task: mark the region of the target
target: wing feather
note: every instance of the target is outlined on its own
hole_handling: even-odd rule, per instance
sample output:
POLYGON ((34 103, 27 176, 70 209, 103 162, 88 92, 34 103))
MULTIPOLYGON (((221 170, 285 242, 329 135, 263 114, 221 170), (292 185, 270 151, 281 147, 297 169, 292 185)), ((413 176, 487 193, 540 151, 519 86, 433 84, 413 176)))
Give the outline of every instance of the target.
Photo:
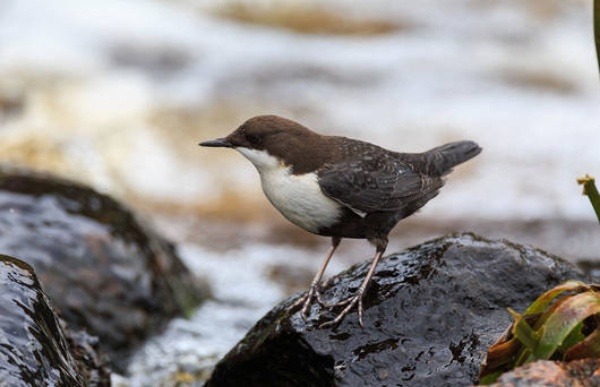
POLYGON ((320 186, 324 194, 358 213, 367 213, 379 211, 399 211, 426 197, 431 199, 444 183, 440 178, 431 177, 414 170, 410 164, 402 161, 393 154, 383 153, 374 158, 372 154, 366 154, 358 158, 354 157, 343 162, 325 166, 318 174, 320 186))

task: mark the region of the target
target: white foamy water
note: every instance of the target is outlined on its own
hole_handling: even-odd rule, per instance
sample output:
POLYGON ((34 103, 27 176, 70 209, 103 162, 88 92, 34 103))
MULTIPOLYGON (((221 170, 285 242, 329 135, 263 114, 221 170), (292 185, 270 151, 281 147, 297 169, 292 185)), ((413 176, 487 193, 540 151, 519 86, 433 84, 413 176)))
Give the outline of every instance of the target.
MULTIPOLYGON (((285 291, 268 277, 267 268, 275 262, 285 259, 293 262, 296 267, 308 267, 313 265, 306 251, 287 246, 252 245, 223 253, 206 250, 194 245, 182 244, 179 250, 186 263, 196 272, 210 276, 215 299, 204 304, 189 320, 175 319, 164 334, 149 341, 133 360, 130 369, 132 376, 128 381, 119 381, 124 385, 141 386, 174 385, 173 376, 178 373, 187 373, 195 375, 208 373, 220 357, 245 335, 255 322, 286 296, 285 291)), ((340 271, 344 266, 339 262, 333 262, 329 271, 340 271)))
MULTIPOLYGON (((309 35, 222 20, 202 11, 206 3, 146 1, 58 1, 5 0, 0 11, 0 91, 25 94, 25 114, 5 120, 0 135, 2 142, 16 147, 27 142, 43 157, 45 152, 61 159, 54 169, 124 197, 129 192, 151 200, 194 204, 200 197, 215 198, 238 177, 248 177, 234 183, 257 194, 255 174, 241 158, 228 158, 225 170, 201 168, 199 159, 220 157, 213 150, 197 149, 198 159, 181 156, 209 135, 200 132, 181 134, 178 143, 164 140, 180 129, 157 130, 149 117, 160 108, 201 106, 224 100, 243 106, 258 106, 251 114, 273 112, 287 115, 321 131, 358 137, 398 150, 421 151, 446 141, 468 138, 478 141, 486 151, 445 189, 444 200, 436 200, 424 210, 423 216, 458 217, 475 214, 482 218, 589 217, 589 204, 580 198, 574 178, 600 169, 597 134, 600 111, 600 96, 590 23, 591 2, 493 2, 487 5, 462 1, 412 3, 384 1, 368 6, 362 12, 410 26, 393 33, 366 37, 309 35)), ((22 163, 17 151, 7 156, 22 163)))

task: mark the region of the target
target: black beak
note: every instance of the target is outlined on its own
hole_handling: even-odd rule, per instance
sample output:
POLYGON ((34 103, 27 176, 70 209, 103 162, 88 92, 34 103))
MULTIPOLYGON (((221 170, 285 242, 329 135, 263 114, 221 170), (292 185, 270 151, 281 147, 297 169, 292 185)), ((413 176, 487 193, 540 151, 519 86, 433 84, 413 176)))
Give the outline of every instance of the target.
POLYGON ((230 148, 234 146, 225 138, 216 138, 218 139, 210 140, 199 143, 200 146, 211 147, 226 147, 230 148))

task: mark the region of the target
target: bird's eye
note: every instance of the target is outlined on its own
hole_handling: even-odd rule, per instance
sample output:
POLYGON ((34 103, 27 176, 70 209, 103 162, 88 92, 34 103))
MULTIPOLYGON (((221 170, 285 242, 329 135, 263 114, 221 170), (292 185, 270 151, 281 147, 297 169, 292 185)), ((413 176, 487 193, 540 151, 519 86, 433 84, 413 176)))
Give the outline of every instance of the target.
POLYGON ((248 134, 247 136, 246 134, 246 138, 250 144, 255 145, 259 144, 260 142, 260 138, 257 136, 252 134, 248 134))

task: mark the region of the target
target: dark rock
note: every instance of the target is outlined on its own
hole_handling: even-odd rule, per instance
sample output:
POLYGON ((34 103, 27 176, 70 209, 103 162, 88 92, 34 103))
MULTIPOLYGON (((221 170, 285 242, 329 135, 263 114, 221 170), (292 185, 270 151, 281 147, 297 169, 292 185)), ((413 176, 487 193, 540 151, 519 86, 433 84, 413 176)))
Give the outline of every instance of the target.
POLYGON ((491 385, 493 387, 519 387, 542 386, 574 386, 600 387, 600 359, 594 358, 588 358, 569 362, 547 361, 539 361, 522 366, 504 374, 499 378, 498 382, 491 385))
POLYGON ((21 258, 33 266, 46 292, 61 315, 72 328, 85 329, 100 339, 100 345, 113 361, 113 365, 122 370, 131 351, 150 335, 162 329, 173 316, 188 312, 207 295, 206 287, 191 274, 179 259, 171 245, 137 220, 131 212, 111 198, 75 183, 37 174, 13 173, 0 170, 0 247, 0 251, 21 258))
POLYGON ((14 258, 0 255, 0 385, 13 387, 28 386, 80 386, 101 387, 110 386, 109 371, 105 368, 97 353, 90 347, 73 352, 59 319, 55 314, 47 297, 43 292, 32 268, 24 262, 14 258), (86 358, 96 358, 95 364, 86 363, 86 358))
POLYGON ((596 260, 581 260, 577 262, 577 266, 590 278, 590 282, 595 283, 600 283, 600 261, 596 260))
POLYGON ((110 374, 110 370, 108 366, 108 358, 105 356, 100 348, 98 337, 91 336, 84 331, 73 331, 66 326, 67 324, 64 320, 60 319, 63 324, 63 328, 67 342, 74 357, 79 371, 79 375, 86 381, 86 386, 107 387, 111 386, 110 374))
MULTIPOLYGON (((328 311, 317 305, 312 306, 309 322, 304 322, 298 312, 291 314, 286 310, 299 296, 288 299, 268 313, 217 365, 207 386, 426 386, 465 386, 476 382, 479 368, 489 346, 494 343, 511 321, 506 307, 522 310, 542 292, 567 279, 582 279, 583 275, 570 264, 539 250, 502 241, 490 241, 471 234, 459 234, 428 242, 399 254, 389 256, 379 264, 365 301, 365 329, 359 327, 356 314, 348 315, 337 328, 319 329, 317 325, 335 317, 335 311, 328 311)), ((323 293, 325 299, 333 303, 348 297, 358 288, 368 268, 369 261, 338 275, 323 293)))

